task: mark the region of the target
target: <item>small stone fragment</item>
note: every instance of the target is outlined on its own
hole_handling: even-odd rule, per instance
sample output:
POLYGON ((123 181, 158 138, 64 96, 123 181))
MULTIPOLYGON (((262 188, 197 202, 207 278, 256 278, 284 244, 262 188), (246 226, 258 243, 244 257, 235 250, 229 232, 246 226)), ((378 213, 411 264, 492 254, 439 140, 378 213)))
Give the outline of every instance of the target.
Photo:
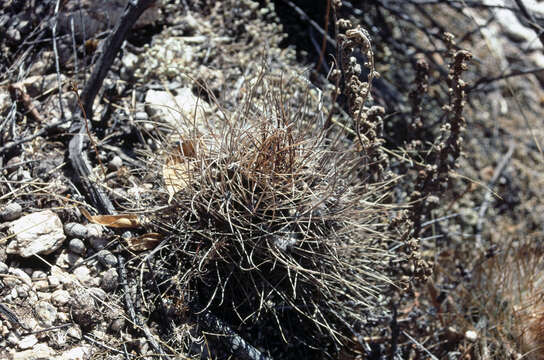
POLYGON ((81 224, 71 222, 73 223, 68 223, 64 226, 64 230, 66 234, 69 238, 86 238, 87 236, 87 227, 81 224))
POLYGON ((15 351, 11 353, 11 360, 29 360, 50 359, 54 355, 54 351, 48 346, 44 343, 40 343, 35 345, 32 349, 21 351, 15 351))
POLYGON ((477 332, 472 330, 469 330, 465 332, 465 339, 466 339, 471 342, 475 342, 478 338, 478 336, 477 332))
POLYGON ((107 241, 103 236, 103 228, 101 225, 95 224, 89 224, 86 226, 87 230, 87 239, 92 248, 96 250, 101 250, 107 245, 107 241))
POLYGON ((106 250, 100 250, 97 254, 97 258, 100 263, 105 267, 108 268, 113 267, 117 265, 117 259, 110 251, 106 250))
POLYGON ((57 309, 47 301, 40 301, 36 306, 36 313, 39 320, 46 326, 52 326, 55 321, 57 317, 57 309))
POLYGON ((37 254, 46 255, 55 251, 61 247, 66 237, 59 217, 53 211, 47 210, 27 215, 11 223, 9 230, 16 237, 9 244, 6 250, 7 254, 16 254, 26 258, 37 254))
POLYGON ((64 352, 60 355, 56 357, 56 360, 84 360, 90 358, 91 352, 91 351, 90 347, 86 346, 80 346, 71 349, 64 352))
POLYGON ((4 274, 8 272, 9 267, 5 263, 0 261, 0 274, 4 274))
POLYGON ((6 205, 6 206, 2 211, 0 214, 0 218, 4 221, 12 221, 17 219, 21 217, 22 212, 22 208, 20 204, 13 202, 6 205))
POLYGON ((90 274, 90 270, 87 266, 83 265, 74 269, 73 274, 78 281, 82 284, 87 285, 91 285, 92 283, 90 274))
POLYGON ((123 161, 120 156, 115 156, 109 161, 108 166, 108 168, 113 171, 119 170, 122 166, 123 165, 123 161))
POLYGON ((115 268, 111 268, 109 269, 103 273, 103 276, 101 282, 101 288, 106 291, 113 291, 117 288, 118 284, 118 274, 116 269, 115 268))
POLYGON ((18 344, 19 349, 23 350, 31 348, 38 343, 38 340, 35 335, 28 335, 20 340, 18 344))
POLYGON ((119 333, 120 332, 124 329, 125 325, 125 319, 123 318, 118 318, 113 320, 110 326, 110 330, 115 333, 119 333))
POLYGON ((69 302, 70 298, 70 295, 68 291, 64 290, 57 290, 53 292, 51 296, 51 300, 54 304, 58 306, 62 306, 69 302))
POLYGON ((178 90, 178 95, 174 97, 170 93, 165 91, 149 90, 147 91, 145 100, 147 113, 152 117, 157 117, 166 122, 175 128, 182 126, 187 120, 195 123, 197 127, 203 126, 206 121, 206 114, 211 112, 211 106, 204 100, 200 99, 193 94, 191 88, 183 88, 178 90))
POLYGON ((69 243, 69 250, 76 254, 82 255, 85 253, 86 249, 84 242, 81 239, 77 238, 73 238, 69 243))
POLYGON ((10 268, 8 272, 14 276, 14 277, 30 287, 32 287, 32 281, 30 277, 26 272, 19 268, 10 268))
POLYGON ((68 329, 67 334, 69 336, 75 339, 76 339, 80 340, 82 337, 82 332, 80 327, 76 324, 75 324, 68 329))

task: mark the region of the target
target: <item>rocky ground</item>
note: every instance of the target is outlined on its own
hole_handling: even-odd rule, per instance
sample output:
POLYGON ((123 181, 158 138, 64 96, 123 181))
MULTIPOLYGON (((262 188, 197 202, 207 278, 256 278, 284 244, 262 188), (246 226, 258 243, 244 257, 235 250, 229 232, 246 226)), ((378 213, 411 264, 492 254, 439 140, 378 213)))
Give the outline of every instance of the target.
MULTIPOLYGON (((315 70, 322 44, 324 6, 313 9, 301 0, 296 8, 288 1, 197 1, 188 5, 183 1, 157 1, 135 25, 105 81, 94 106, 94 115, 89 121, 92 139, 87 151, 95 173, 119 214, 119 218, 102 218, 74 177, 67 146, 75 133, 74 114, 79 111, 75 88, 83 88, 104 40, 120 17, 125 1, 63 1, 57 11, 55 1, 10 1, 0 7, 0 95, 0 359, 66 359, 185 358, 223 358, 231 349, 215 350, 196 319, 178 319, 172 323, 178 338, 164 340, 161 316, 168 313, 168 319, 187 312, 167 291, 152 292, 164 269, 152 274, 149 255, 164 238, 152 214, 169 206, 170 200, 181 187, 179 178, 171 182, 163 165, 173 148, 186 146, 176 130, 189 126, 204 131, 224 112, 236 111, 266 67, 268 85, 285 84, 289 107, 307 101, 309 109, 331 109, 331 85, 326 79, 331 58, 326 56, 320 72, 315 70), (119 271, 119 261, 126 261, 127 275, 119 271), (131 315, 126 294, 137 312, 131 315)), ((542 331, 542 197, 543 170, 542 131, 544 68, 543 44, 531 22, 543 23, 544 5, 537 1, 525 1, 525 12, 514 2, 496 0, 446 6, 429 1, 424 6, 386 0, 379 6, 346 3, 342 14, 369 29, 376 55, 376 68, 382 75, 375 85, 374 102, 386 108, 384 147, 390 150, 392 171, 404 172, 406 152, 396 151, 414 139, 430 143, 440 127, 440 108, 447 103, 448 89, 440 79, 447 75, 443 30, 455 34, 458 47, 470 50, 475 58, 465 76, 470 88, 465 113, 464 157, 450 176, 448 191, 440 194, 438 207, 426 216, 419 245, 423 259, 433 265, 433 275, 425 282, 414 282, 387 304, 396 308, 384 319, 368 320, 368 334, 353 334, 361 348, 336 351, 335 358, 403 358, 460 359, 521 358, 526 352, 538 360, 542 331), (409 121, 412 117, 410 90, 416 89, 414 62, 423 56, 431 64, 429 88, 423 107, 427 129, 417 136, 410 132, 409 121)), ((267 348, 266 330, 238 326, 233 330, 257 342, 257 354, 315 358, 316 352, 306 352, 299 347, 267 348)), ((412 187, 391 194, 392 201, 405 203, 412 187)), ((348 115, 339 111, 332 118, 339 127, 349 122, 348 115)), ((301 118, 319 118, 320 110, 309 110, 301 118)), ((252 358, 252 351, 233 354, 234 358, 252 358)))

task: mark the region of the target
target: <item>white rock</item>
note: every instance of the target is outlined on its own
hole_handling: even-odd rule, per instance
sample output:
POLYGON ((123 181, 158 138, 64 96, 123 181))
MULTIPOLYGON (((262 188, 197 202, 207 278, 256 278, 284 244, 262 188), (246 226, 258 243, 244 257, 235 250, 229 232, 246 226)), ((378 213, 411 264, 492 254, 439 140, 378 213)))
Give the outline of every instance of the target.
POLYGON ((83 265, 74 269, 73 274, 77 280, 81 283, 85 285, 90 285, 93 283, 90 274, 90 270, 87 266, 83 265))
POLYGON ((34 283, 34 287, 33 285, 34 290, 39 291, 41 291, 49 289, 49 282, 46 280, 39 280, 35 282, 34 283))
POLYGON ((32 287, 32 281, 30 277, 26 272, 19 268, 10 268, 8 272, 9 272, 9 274, 13 275, 14 278, 5 278, 5 284, 9 286, 9 284, 15 285, 21 283, 21 282, 28 286, 32 287), (14 280, 14 284, 10 282, 14 280))
POLYGON ((51 301, 52 301, 54 305, 61 306, 65 305, 70 299, 71 298, 69 292, 65 290, 57 290, 52 293, 51 297, 51 301))
POLYGON ((18 344, 18 347, 22 350, 29 349, 31 348, 38 343, 38 340, 35 335, 28 335, 20 340, 18 344))
POLYGON ((47 278, 47 274, 44 271, 38 270, 32 272, 31 277, 34 280, 39 280, 39 279, 43 280, 47 278))
POLYGON ((75 324, 74 326, 70 327, 67 331, 67 335, 75 339, 76 339, 80 340, 82 337, 82 332, 80 327, 78 326, 80 325, 75 324))
POLYGON ((19 337, 13 332, 10 332, 6 340, 7 340, 7 342, 14 346, 18 345, 18 344, 20 341, 19 337))
POLYGON ((51 297, 51 293, 47 292, 37 291, 37 296, 39 300, 42 300, 49 301, 51 297))
POLYGON ((39 320, 46 326, 52 326, 55 321, 57 317, 57 309, 47 301, 40 301, 36 306, 36 313, 39 320))
POLYGON ((478 336, 477 332, 472 330, 469 330, 465 332, 465 339, 466 339, 471 342, 475 342, 478 338, 478 336))
POLYGON ((51 266, 51 274, 48 278, 49 282, 52 287, 58 287, 62 285, 66 288, 70 288, 73 285, 75 278, 74 276, 64 271, 57 266, 51 266))
POLYGON ((192 92, 190 88, 183 88, 178 90, 178 96, 172 97, 170 93, 164 91, 148 90, 145 97, 146 106, 146 110, 151 117, 156 117, 166 122, 176 129, 182 127, 186 128, 191 126, 194 122, 198 127, 202 127, 206 120, 206 114, 211 112, 211 107, 207 102, 195 96, 192 92))
POLYGON ((32 349, 16 352, 15 351, 11 353, 11 360, 34 360, 49 359, 55 352, 44 343, 40 343, 35 345, 32 349))
POLYGON ((4 87, 0 87, 0 113, 2 113, 7 110, 12 103, 10 94, 9 93, 6 86, 4 87))
POLYGON ((61 268, 65 269, 69 268, 77 263, 82 261, 81 257, 78 255, 65 249, 63 249, 57 258, 55 262, 55 265, 61 268))
POLYGON ((27 215, 11 223, 9 231, 16 236, 8 245, 6 252, 10 254, 17 254, 23 257, 29 257, 38 254, 46 255, 51 253, 60 248, 65 238, 62 224, 59 217, 53 212, 49 210, 48 210, 27 215))
POLYGON ((89 358, 91 354, 91 350, 90 347, 86 346, 79 346, 81 347, 76 347, 64 352, 60 355, 54 358, 57 360, 84 360, 89 358))

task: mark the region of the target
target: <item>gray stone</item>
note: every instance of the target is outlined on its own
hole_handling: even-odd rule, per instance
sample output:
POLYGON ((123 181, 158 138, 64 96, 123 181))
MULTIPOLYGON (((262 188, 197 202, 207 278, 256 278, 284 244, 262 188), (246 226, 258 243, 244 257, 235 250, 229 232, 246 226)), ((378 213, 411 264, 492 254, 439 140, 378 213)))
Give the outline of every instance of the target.
POLYGON ((104 237, 103 234, 103 228, 101 225, 95 224, 89 224, 86 226, 87 230, 87 239, 92 248, 96 250, 101 250, 107 245, 107 241, 104 237))
POLYGON ((46 301, 40 301, 36 306, 36 313, 39 320, 46 326, 52 326, 55 321, 57 317, 57 309, 53 305, 46 301))
POLYGON ((9 244, 6 250, 7 254, 16 254, 23 257, 30 257, 37 254, 44 255, 50 254, 61 247, 66 237, 64 234, 62 224, 59 217, 53 212, 49 210, 43 211, 27 215, 11 223, 9 230, 14 235, 14 239, 9 244))
POLYGON ((76 254, 82 255, 86 252, 86 248, 84 243, 81 239, 77 238, 73 238, 69 243, 69 250, 76 254))
POLYGON ((113 291, 117 288, 118 284, 118 274, 116 269, 115 268, 111 268, 104 272, 102 277, 101 284, 101 288, 106 291, 113 291))
POLYGON ((64 225, 64 230, 66 234, 69 238, 86 238, 87 236, 87 227, 81 224, 71 222, 73 223, 68 223, 64 225))
POLYGON ((12 221, 17 219, 21 217, 22 212, 22 208, 20 204, 13 202, 5 206, 5 207, 0 214, 0 217, 5 221, 12 221))
POLYGON ((118 318, 113 320, 110 326, 110 330, 115 333, 117 333, 121 332, 124 328, 126 323, 124 318, 118 318))
POLYGON ((0 274, 4 274, 8 272, 9 267, 5 263, 0 261, 0 274))
POLYGON ((105 268, 113 267, 117 265, 117 259, 110 251, 106 250, 100 250, 97 254, 97 258, 101 265, 102 264, 105 268))

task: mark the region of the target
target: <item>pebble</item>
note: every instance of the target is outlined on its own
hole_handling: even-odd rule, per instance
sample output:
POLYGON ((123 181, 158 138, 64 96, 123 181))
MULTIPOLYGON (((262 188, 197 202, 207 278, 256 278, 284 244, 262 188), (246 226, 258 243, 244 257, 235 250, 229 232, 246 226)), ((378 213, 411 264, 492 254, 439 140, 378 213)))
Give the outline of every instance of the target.
POLYGON ((31 348, 38 343, 38 340, 35 335, 28 335, 20 340, 18 344, 19 349, 23 350, 31 348))
POLYGON ((9 267, 5 263, 0 261, 0 274, 4 274, 8 272, 9 267))
MULTIPOLYGON (((32 281, 30 277, 26 272, 19 268, 9 268, 9 273, 13 275, 19 280, 30 287, 32 287, 32 281)), ((14 285, 19 282, 15 279, 16 282, 12 285, 14 285)), ((7 278, 6 277, 5 282, 7 282, 7 278)))
POLYGON ((20 340, 17 335, 13 332, 10 332, 6 340, 12 345, 15 346, 20 342, 20 340))
POLYGON ((477 332, 472 330, 469 330, 465 332, 465 339, 471 342, 475 342, 478 338, 478 336, 477 332))
POLYGON ((5 221, 12 221, 17 219, 21 217, 22 212, 22 208, 20 204, 13 202, 11 203, 7 204, 0 214, 0 218, 2 218, 4 222, 5 221))
POLYGON ((8 39, 13 43, 19 43, 21 40, 21 36, 20 32, 17 29, 11 28, 4 34, 6 34, 8 39))
POLYGON ((107 245, 107 241, 103 236, 103 229, 101 225, 95 224, 89 224, 86 226, 87 230, 87 239, 92 248, 96 250, 101 250, 107 245))
POLYGON ((29 286, 25 285, 20 285, 16 287, 16 289, 18 297, 23 299, 28 297, 29 293, 29 286))
POLYGON ((144 111, 139 111, 134 114, 134 120, 137 121, 147 121, 148 119, 148 114, 144 111))
POLYGON ((50 210, 46 210, 24 216, 12 222, 9 229, 14 238, 8 245, 5 253, 12 254, 16 254, 23 257, 30 257, 38 254, 45 255, 50 254, 61 247, 66 237, 64 233, 62 223, 58 215, 50 210))
POLYGON ((60 287, 61 286, 61 282, 58 276, 53 275, 49 275, 47 279, 48 279, 49 285, 54 288, 60 287))
POLYGON ((89 346, 78 346, 80 347, 75 347, 71 349, 64 352, 55 359, 57 360, 81 360, 90 358, 91 352, 91 350, 89 346))
POLYGON ((78 261, 81 261, 81 257, 77 254, 67 251, 69 250, 63 249, 57 258, 54 264, 60 268, 64 268, 66 269, 71 267, 78 263, 78 261))
POLYGON ((103 274, 101 282, 101 288, 106 291, 113 291, 117 288, 118 284, 118 274, 116 269, 115 268, 111 268, 106 271, 103 274))
POLYGON ((113 320, 110 326, 110 330, 115 333, 117 333, 121 332, 124 328, 126 323, 124 318, 118 318, 113 320))
POLYGON ((37 280, 39 281, 35 281, 34 284, 33 288, 37 291, 44 291, 49 289, 49 282, 46 280, 37 280))
POLYGON ((46 359, 50 359, 53 355, 55 353, 47 344, 43 343, 38 343, 31 349, 26 350, 22 351, 16 351, 11 353, 11 360, 31 360, 46 359))
POLYGON ((46 326, 52 326, 55 321, 57 317, 57 309, 52 305, 49 302, 41 300, 36 306, 36 314, 39 320, 46 326))
POLYGON ((87 266, 83 265, 74 269, 73 274, 78 281, 82 284, 87 285, 91 285, 93 280, 90 275, 90 270, 87 266))
POLYGON ((33 271, 31 275, 32 280, 38 280, 45 279, 47 278, 47 274, 44 271, 38 270, 34 271, 33 271))
POLYGON ((55 290, 51 295, 51 300, 53 304, 58 306, 62 306, 69 302, 71 298, 69 292, 65 290, 55 290))
POLYGON ((76 254, 82 255, 86 252, 86 248, 84 243, 81 239, 77 238, 72 238, 69 243, 69 250, 76 254))
POLYGON ((122 166, 123 165, 123 161, 120 156, 115 156, 109 161, 108 166, 108 168, 113 171, 119 170, 122 166))
POLYGON ((66 234, 69 238, 86 238, 87 236, 87 227, 84 225, 77 223, 72 222, 64 225, 64 230, 66 234))
POLYGON ((76 324, 68 328, 67 335, 75 339, 79 339, 78 340, 82 338, 82 332, 80 327, 76 324))
POLYGON ((108 268, 113 267, 117 265, 117 258, 110 251, 106 250, 100 250, 97 254, 97 258, 100 263, 101 264, 105 267, 108 268))

